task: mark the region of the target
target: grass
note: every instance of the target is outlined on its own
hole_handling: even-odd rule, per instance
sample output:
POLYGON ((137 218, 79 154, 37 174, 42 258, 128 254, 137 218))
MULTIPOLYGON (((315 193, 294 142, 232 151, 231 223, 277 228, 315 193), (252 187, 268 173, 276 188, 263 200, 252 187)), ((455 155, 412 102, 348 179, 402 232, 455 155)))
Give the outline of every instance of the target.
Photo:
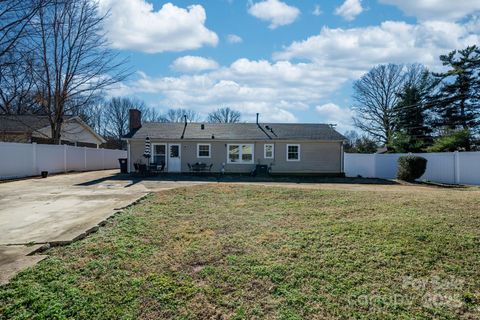
POLYGON ((0 289, 0 319, 331 319, 459 319, 480 319, 480 198, 478 192, 443 190, 436 187, 427 192, 406 192, 310 190, 251 186, 206 185, 154 194, 114 217, 96 233, 68 246, 47 250, 49 258, 17 276, 11 284, 0 289))

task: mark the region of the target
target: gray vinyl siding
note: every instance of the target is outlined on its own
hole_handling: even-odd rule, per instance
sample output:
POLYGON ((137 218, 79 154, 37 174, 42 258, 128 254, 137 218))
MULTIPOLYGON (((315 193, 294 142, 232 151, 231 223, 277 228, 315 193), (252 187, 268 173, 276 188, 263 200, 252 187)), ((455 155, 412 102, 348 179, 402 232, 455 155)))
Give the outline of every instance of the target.
MULTIPOLYGON (((342 143, 335 141, 330 142, 310 141, 260 141, 253 142, 245 141, 215 141, 211 140, 207 141, 187 141, 183 140, 173 141, 163 141, 152 139, 152 144, 159 143, 177 143, 181 144, 181 158, 182 172, 189 172, 187 163, 191 163, 201 162, 213 165, 212 172, 220 172, 222 167, 222 163, 225 163, 225 173, 247 173, 254 169, 256 164, 264 164, 272 166, 272 173, 341 173, 342 169, 342 143), (254 164, 229 164, 227 161, 227 144, 254 144, 254 164), (286 152, 287 144, 300 144, 300 161, 286 161, 286 152), (197 158, 197 143, 211 144, 211 158, 197 158), (274 159, 264 159, 264 144, 274 144, 274 159)), ((130 140, 130 152, 131 156, 130 167, 133 172, 133 163, 141 160, 146 161, 143 157, 144 147, 144 141, 130 140)))

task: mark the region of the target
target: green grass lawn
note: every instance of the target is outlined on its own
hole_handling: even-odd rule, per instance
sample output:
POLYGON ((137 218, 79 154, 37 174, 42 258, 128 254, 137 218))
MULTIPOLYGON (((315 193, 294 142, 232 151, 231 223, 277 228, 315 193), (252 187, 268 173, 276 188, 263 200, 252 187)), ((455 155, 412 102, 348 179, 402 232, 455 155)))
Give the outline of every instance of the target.
POLYGON ((206 185, 155 194, 118 214, 96 233, 70 245, 49 250, 47 259, 18 276, 7 286, 0 288, 0 319, 7 319, 254 319, 348 319, 353 318, 376 319, 480 319, 480 192, 428 188, 399 191, 345 191, 279 188, 254 186, 206 185))

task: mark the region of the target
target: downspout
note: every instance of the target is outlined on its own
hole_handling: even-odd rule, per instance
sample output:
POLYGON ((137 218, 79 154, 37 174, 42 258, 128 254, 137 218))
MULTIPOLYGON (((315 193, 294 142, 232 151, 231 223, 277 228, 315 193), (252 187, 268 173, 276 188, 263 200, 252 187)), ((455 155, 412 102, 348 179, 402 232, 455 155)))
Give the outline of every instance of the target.
POLYGON ((344 176, 345 174, 345 165, 344 167, 345 160, 344 145, 344 141, 342 141, 341 146, 341 172, 344 176))
POLYGON ((131 153, 130 140, 127 140, 127 172, 130 173, 131 173, 131 167, 130 169, 131 163, 131 153))

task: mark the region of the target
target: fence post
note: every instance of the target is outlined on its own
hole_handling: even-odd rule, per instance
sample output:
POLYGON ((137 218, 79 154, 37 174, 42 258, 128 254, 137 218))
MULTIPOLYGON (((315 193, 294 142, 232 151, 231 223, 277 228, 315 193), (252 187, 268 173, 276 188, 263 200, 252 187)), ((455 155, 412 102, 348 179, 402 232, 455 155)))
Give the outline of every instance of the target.
POLYGON ((64 146, 64 171, 66 174, 67 170, 67 146, 66 144, 62 145, 64 146))
POLYGON ((102 148, 101 151, 102 149, 102 169, 105 170, 105 149, 102 148))
POLYGON ((373 156, 373 178, 378 178, 377 175, 377 158, 378 154, 376 153, 374 153, 373 156))
POLYGON ((37 144, 38 143, 34 142, 32 144, 32 163, 33 175, 37 175, 38 174, 37 163, 37 144))
POLYGON ((456 184, 460 184, 460 166, 459 155, 459 151, 455 151, 453 154, 454 160, 454 183, 456 184))
POLYGON ((84 170, 87 171, 87 148, 85 147, 83 147, 84 151, 84 170))

